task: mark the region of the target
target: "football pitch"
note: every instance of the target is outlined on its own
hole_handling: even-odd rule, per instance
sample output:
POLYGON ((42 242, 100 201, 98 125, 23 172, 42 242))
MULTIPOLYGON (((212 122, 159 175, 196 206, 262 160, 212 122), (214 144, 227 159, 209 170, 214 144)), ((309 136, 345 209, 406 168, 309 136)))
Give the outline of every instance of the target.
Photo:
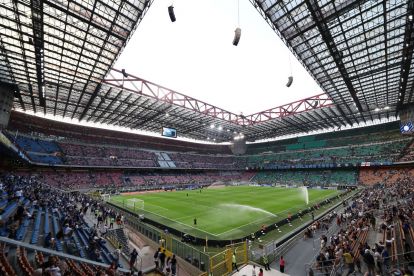
MULTIPOLYGON (((262 225, 268 225, 287 218, 288 213, 293 213, 307 208, 304 192, 300 189, 294 188, 285 188, 241 186, 237 187, 226 187, 214 189, 190 190, 166 192, 153 192, 142 194, 111 196, 110 202, 139 214, 144 214, 146 218, 156 221, 167 226, 198 237, 220 240, 241 238, 259 230, 262 225), (137 202, 134 209, 134 199, 140 199, 144 201, 143 208, 141 203, 137 202), (196 217, 197 224, 193 225, 196 217)), ((318 190, 308 189, 309 204, 315 204, 338 194, 337 190, 318 190)))

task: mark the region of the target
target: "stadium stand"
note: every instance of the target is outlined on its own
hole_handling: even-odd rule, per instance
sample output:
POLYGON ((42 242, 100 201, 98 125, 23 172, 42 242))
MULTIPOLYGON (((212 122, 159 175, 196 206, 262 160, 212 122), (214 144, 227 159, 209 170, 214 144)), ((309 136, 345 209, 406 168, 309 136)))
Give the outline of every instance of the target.
MULTIPOLYGON (((98 224, 92 227, 87 224, 85 219, 87 212, 96 213, 106 221, 112 218, 118 220, 120 216, 110 209, 101 207, 97 202, 81 194, 66 193, 44 186, 39 178, 35 176, 20 176, 9 174, 0 176, 0 181, 3 192, 1 202, 2 209, 0 215, 0 236, 6 237, 25 242, 38 246, 55 250, 110 265, 115 261, 114 256, 111 252, 108 243, 102 238, 100 233, 102 225, 98 224)), ((18 257, 19 269, 32 275, 36 268, 31 265, 35 262, 28 261, 25 249, 17 247, 16 252, 18 257)), ((11 275, 17 275, 9 265, 7 256, 2 255, 0 260, 1 264, 0 269, 11 275)), ((97 268, 81 263, 80 268, 96 272, 97 268)), ((36 254, 38 268, 44 262, 41 254, 36 254)), ((70 270, 80 269, 76 263, 69 264, 70 270)), ((4 247, 1 253, 5 252, 4 248, 5 244, 0 245, 4 247)), ((65 262, 72 262, 70 259, 65 262)), ((129 255, 129 251, 124 253, 129 255)), ((77 275, 85 275, 81 273, 77 275)))
POLYGON ((356 185, 357 181, 357 174, 355 170, 298 170, 290 171, 280 170, 278 171, 265 171, 259 172, 253 176, 252 181, 261 184, 291 185, 302 184, 308 186, 326 186, 345 185, 343 186, 352 185, 356 185))
POLYGON ((150 149, 183 152, 194 152, 212 154, 231 154, 229 147, 225 145, 215 145, 187 142, 178 140, 161 138, 109 130, 64 123, 43 118, 35 117, 19 112, 12 112, 11 115, 8 129, 22 133, 30 134, 34 137, 54 137, 66 141, 83 141, 91 143, 95 143, 97 140, 104 144, 122 145, 144 149, 150 149))
POLYGON ((305 238, 311 238, 320 237, 320 252, 312 262, 306 272, 318 275, 337 273, 343 275, 358 271, 363 273, 370 272, 379 275, 393 275, 399 273, 409 273, 409 267, 412 261, 412 249, 414 244, 412 222, 412 207, 414 203, 412 196, 413 186, 411 171, 406 169, 398 170, 388 169, 376 170, 366 169, 363 175, 363 181, 370 186, 350 202, 344 203, 344 208, 339 212, 331 213, 329 220, 322 219, 317 221, 305 231, 305 238), (393 178, 385 183, 373 186, 381 176, 393 178), (410 171, 406 177, 401 176, 410 171))
MULTIPOLYGON (((248 256, 268 259, 263 255, 270 248, 270 254, 280 257, 283 248, 286 252, 287 274, 302 275, 351 275, 355 266, 361 275, 413 275, 414 230, 414 133, 413 17, 414 1, 249 1, 282 40, 324 93, 249 115, 236 114, 114 68, 122 52, 154 0, 1 1, 0 24, 0 275, 132 275, 124 272, 129 268, 130 240, 123 226, 153 247, 171 245, 169 253, 180 254, 185 264, 191 267, 189 275, 231 275, 232 253, 241 265, 247 262, 247 253, 260 253, 248 256), (290 214, 297 206, 275 213, 249 205, 233 206, 243 218, 250 208, 272 220, 268 228, 251 215, 252 222, 210 237, 192 237, 173 228, 183 219, 190 221, 185 230, 195 229, 203 224, 213 225, 213 221, 199 221, 190 214, 160 221, 158 215, 149 210, 144 215, 96 199, 104 193, 189 189, 218 184, 219 188, 226 185, 288 185, 299 189, 305 200, 300 200, 306 209, 290 214), (347 191, 313 205, 304 186, 347 191), (223 234, 230 237, 233 230, 243 233, 246 225, 261 228, 257 237, 249 231, 238 251, 233 241, 218 238, 223 234), (227 250, 208 257, 208 239, 215 236, 227 250), (179 139, 155 137, 165 126, 173 128, 179 139), (266 244, 268 236, 297 225, 266 244), (63 119, 72 123, 57 122, 39 116, 63 119), (100 124, 102 128, 83 126, 84 123, 100 124), (197 243, 203 251, 186 244, 188 242, 197 243), (125 131, 116 131, 114 127, 123 127, 125 131), (152 133, 152 136, 131 133, 152 133)), ((190 210, 200 207, 202 214, 209 207, 192 195, 206 194, 202 189, 186 195, 190 210)), ((234 204, 228 194, 223 201, 226 203, 207 214, 220 212, 234 204)), ((141 254, 155 264, 152 250, 141 254)), ((134 51, 138 61, 148 51, 134 51)), ((207 76, 220 89, 220 79, 207 76)), ((267 100, 249 93, 252 100, 267 100)), ((277 204, 277 198, 266 203, 277 204)))
MULTIPOLYGON (((159 151, 155 148, 148 149, 136 148, 136 143, 127 144, 131 140, 125 140, 121 146, 113 140, 106 138, 114 132, 109 131, 99 140, 104 143, 96 144, 86 137, 68 140, 71 136, 58 138, 43 133, 40 138, 22 134, 25 129, 20 129, 7 133, 8 138, 28 154, 32 161, 52 165, 63 165, 97 167, 148 168, 169 167, 185 169, 203 169, 242 170, 247 167, 258 169, 263 168, 270 169, 303 168, 331 168, 339 166, 355 166, 366 162, 382 164, 389 164, 400 159, 406 161, 411 158, 409 145, 413 143, 409 137, 402 137, 399 131, 395 129, 395 123, 390 123, 379 128, 371 127, 367 130, 370 135, 360 135, 358 131, 354 130, 307 136, 261 144, 248 144, 249 155, 240 156, 176 152, 171 151, 174 147, 165 152, 159 151), (401 159, 402 151, 407 151, 405 159, 401 159)), ((53 122, 54 126, 64 129, 66 124, 53 122)))
POLYGON ((403 150, 400 158, 399 161, 410 161, 414 160, 414 139, 412 139, 411 143, 403 150))
POLYGON ((395 167, 393 168, 365 168, 360 170, 359 177, 359 184, 370 186, 375 185, 394 185, 399 183, 403 183, 410 184, 414 176, 414 168, 407 168, 395 167))
MULTIPOLYGON (((182 188, 191 185, 209 185, 216 182, 225 183, 249 181, 255 173, 253 172, 239 172, 235 171, 227 172, 163 172, 127 172, 117 171, 79 170, 40 170, 30 174, 36 175, 42 182, 50 186, 64 190, 75 191, 73 190, 83 191, 93 189, 109 189, 114 191, 131 190, 151 190, 163 188, 182 188)), ((28 172, 19 171, 14 174, 21 176, 28 176, 28 172)))
POLYGON ((364 162, 383 163, 390 163, 398 160, 401 153, 412 140, 408 137, 402 137, 398 130, 395 123, 390 123, 379 128, 375 127, 366 128, 369 135, 362 135, 356 130, 348 130, 341 132, 335 132, 327 134, 322 134, 272 142, 268 143, 254 144, 249 145, 248 150, 251 153, 257 153, 247 157, 248 166, 252 168, 289 168, 293 167, 304 168, 321 167, 330 168, 340 164, 348 164, 355 166, 364 162), (256 154, 261 151, 261 154, 256 154))

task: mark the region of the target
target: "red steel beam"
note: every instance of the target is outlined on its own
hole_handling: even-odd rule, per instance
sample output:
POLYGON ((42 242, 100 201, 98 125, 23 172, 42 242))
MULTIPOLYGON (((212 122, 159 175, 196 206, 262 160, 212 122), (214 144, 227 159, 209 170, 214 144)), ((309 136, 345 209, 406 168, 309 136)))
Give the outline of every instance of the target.
POLYGON ((197 112, 203 114, 223 120, 235 123, 240 125, 241 123, 240 116, 236 114, 199 100, 154 83, 130 74, 125 79, 123 76, 122 71, 114 68, 112 68, 109 74, 110 78, 103 79, 103 82, 129 91, 144 95, 148 97, 156 99, 160 101, 183 107, 197 112))
POLYGON ((103 82, 131 92, 134 92, 167 103, 183 107, 187 109, 219 119, 239 125, 254 125, 278 118, 286 117, 321 108, 333 106, 333 102, 327 94, 320 94, 260 112, 249 115, 238 115, 215 106, 167 88, 157 84, 129 74, 127 78, 124 78, 121 70, 112 68, 109 74, 110 78, 103 79, 103 82))
POLYGON ((247 121, 255 124, 268 121, 273 119, 286 117, 317 109, 326 107, 330 107, 334 105, 333 101, 328 95, 324 94, 321 94, 313 96, 304 99, 273 108, 250 115, 246 116, 247 121))

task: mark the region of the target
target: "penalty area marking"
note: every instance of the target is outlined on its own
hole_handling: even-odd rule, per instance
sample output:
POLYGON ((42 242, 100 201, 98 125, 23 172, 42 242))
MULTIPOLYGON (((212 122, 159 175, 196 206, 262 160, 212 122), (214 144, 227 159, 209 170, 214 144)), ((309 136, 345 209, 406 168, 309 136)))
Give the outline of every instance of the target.
MULTIPOLYGON (((218 234, 215 236, 220 236, 224 234, 229 233, 233 231, 248 225, 256 223, 262 220, 268 219, 271 215, 264 217, 256 220, 249 223, 244 224, 234 228, 218 234)), ((298 206, 300 207, 301 205, 297 205, 297 206, 287 209, 277 213, 273 213, 273 216, 274 214, 277 218, 277 214, 285 213, 286 212, 293 209, 294 208, 298 208, 298 206)), ((314 200, 309 202, 309 204, 316 202, 316 201, 321 202, 330 196, 329 194, 328 196, 324 197, 321 198, 321 201, 318 200, 320 199, 314 199, 314 200)))

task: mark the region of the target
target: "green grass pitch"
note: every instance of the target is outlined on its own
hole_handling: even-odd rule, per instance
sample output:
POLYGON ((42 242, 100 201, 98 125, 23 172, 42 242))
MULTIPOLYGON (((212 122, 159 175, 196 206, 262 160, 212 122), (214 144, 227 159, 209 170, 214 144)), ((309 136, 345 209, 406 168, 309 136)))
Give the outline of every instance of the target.
MULTIPOLYGON (((268 225, 287 218, 289 212, 294 213, 299 210, 303 210, 307 207, 305 199, 302 189, 265 187, 241 186, 237 187, 229 187, 188 191, 158 192, 142 194, 112 196, 110 202, 119 206, 129 209, 148 218, 159 222, 170 227, 195 236, 217 240, 241 238, 260 229, 263 224, 268 225), (144 210, 137 208, 133 209, 133 203, 127 200, 132 198, 144 199, 144 210), (197 218, 197 225, 194 225, 194 218, 197 218)), ((308 189, 310 204, 320 202, 339 193, 335 190, 318 190, 308 189)))

